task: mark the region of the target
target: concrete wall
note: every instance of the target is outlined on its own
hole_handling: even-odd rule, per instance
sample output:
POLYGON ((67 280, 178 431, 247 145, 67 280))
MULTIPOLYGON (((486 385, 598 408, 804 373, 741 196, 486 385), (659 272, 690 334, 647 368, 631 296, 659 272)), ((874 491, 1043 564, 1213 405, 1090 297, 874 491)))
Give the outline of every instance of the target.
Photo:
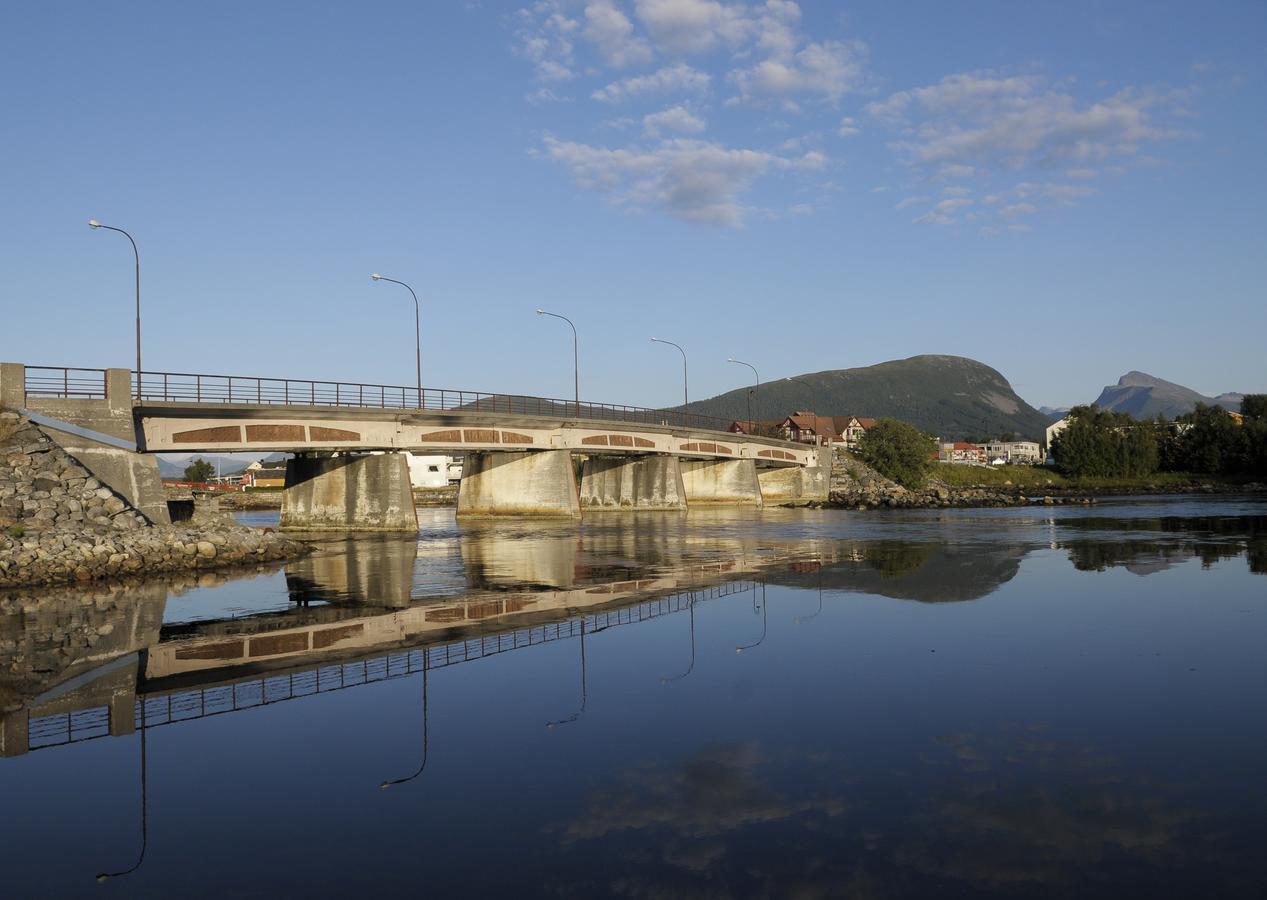
POLYGON ((754 461, 750 459, 732 460, 685 460, 681 462, 681 473, 688 504, 724 504, 763 507, 763 499, 754 461))
POLYGON ((337 543, 328 539, 322 540, 322 551, 287 563, 285 577, 292 602, 309 603, 354 604, 398 608, 409 606, 411 602, 418 543, 415 535, 382 534, 369 538, 362 536, 337 543))
POLYGON ((580 486, 580 503, 583 508, 610 509, 683 510, 687 505, 679 457, 663 455, 638 457, 589 457, 584 462, 580 486))
POLYGON ((570 450, 553 450, 530 452, 480 452, 467 454, 459 491, 457 516, 522 516, 579 517, 581 513, 578 489, 570 450))
MULTIPOLYGON (((22 409, 135 446, 137 437, 131 393, 131 372, 126 369, 107 369, 105 379, 105 399, 31 398, 28 404, 25 394, 25 368, 22 364, 0 363, 0 406, 13 409, 22 409)), ((40 425, 43 431, 101 481, 155 524, 169 524, 170 520, 160 477, 157 458, 47 425, 40 425)))
POLYGON ((758 478, 764 502, 772 504, 791 503, 807 503, 813 501, 826 501, 829 495, 830 485, 831 451, 827 448, 818 448, 816 465, 805 467, 800 466, 758 470, 758 478))
POLYGON ((288 460, 281 515, 281 527, 300 530, 377 531, 417 532, 418 524, 413 501, 407 462, 401 453, 351 454, 335 456, 300 455, 288 460))

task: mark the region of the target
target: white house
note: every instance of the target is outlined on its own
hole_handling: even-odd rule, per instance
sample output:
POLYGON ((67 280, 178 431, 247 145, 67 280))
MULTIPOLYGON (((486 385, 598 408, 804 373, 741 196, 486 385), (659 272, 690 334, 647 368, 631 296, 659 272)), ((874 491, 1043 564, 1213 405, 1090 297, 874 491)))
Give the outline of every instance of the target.
MULTIPOLYGON (((451 462, 449 457, 445 455, 417 455, 406 452, 406 457, 409 468, 411 484, 413 488, 440 488, 448 486, 450 479, 450 470, 451 462)), ((458 477, 460 478, 460 462, 458 468, 458 477)))

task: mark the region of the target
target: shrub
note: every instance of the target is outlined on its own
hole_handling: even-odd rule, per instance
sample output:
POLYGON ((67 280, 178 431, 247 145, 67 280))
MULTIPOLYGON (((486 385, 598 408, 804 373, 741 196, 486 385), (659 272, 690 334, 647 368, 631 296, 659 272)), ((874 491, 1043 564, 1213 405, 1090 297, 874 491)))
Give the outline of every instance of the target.
POLYGON ((922 487, 932 462, 932 455, 936 448, 934 438, 920 431, 915 426, 893 419, 885 418, 878 421, 864 433, 858 444, 857 453, 867 464, 886 477, 909 489, 922 487))

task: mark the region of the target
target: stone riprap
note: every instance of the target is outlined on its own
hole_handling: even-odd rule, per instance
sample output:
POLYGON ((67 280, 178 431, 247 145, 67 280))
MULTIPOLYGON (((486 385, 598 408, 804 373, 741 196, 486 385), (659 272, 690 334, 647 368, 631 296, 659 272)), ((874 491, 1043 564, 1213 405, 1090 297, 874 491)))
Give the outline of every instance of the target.
POLYGON ((224 523, 209 528, 155 525, 100 481, 28 419, 12 411, 0 410, 0 587, 83 582, 120 576, 250 564, 291 558, 308 552, 308 546, 275 533, 224 523))
MULTIPOLYGON (((831 491, 827 503, 821 505, 834 508, 865 509, 977 507, 997 507, 1027 505, 1037 502, 1056 501, 1046 497, 1037 500, 1012 492, 975 488, 953 488, 932 477, 922 489, 910 490, 883 476, 850 454, 837 450, 833 456, 831 491)), ((1081 499, 1077 502, 1092 502, 1081 499)))

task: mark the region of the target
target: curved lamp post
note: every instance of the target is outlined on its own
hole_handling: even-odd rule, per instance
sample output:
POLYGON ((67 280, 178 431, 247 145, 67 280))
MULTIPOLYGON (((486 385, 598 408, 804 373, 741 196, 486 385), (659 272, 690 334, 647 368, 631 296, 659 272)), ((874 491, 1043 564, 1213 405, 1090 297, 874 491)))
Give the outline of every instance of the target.
POLYGON ((683 371, 684 407, 683 412, 686 412, 685 408, 689 403, 689 397, 687 371, 687 356, 683 348, 679 345, 673 342, 654 337, 650 337, 652 342, 665 344, 677 348, 681 354, 683 363, 683 371))
MULTIPOLYGON (((765 598, 765 581, 761 582, 761 599, 760 603, 763 622, 762 627, 761 634, 758 640, 750 644, 740 645, 736 646, 736 654, 758 647, 766 639, 767 633, 767 626, 768 622, 767 609, 765 598)), ((754 602, 756 597, 756 586, 754 583, 754 602)))
POLYGON ((130 242, 134 251, 135 265, 136 321, 136 386, 135 391, 136 399, 140 401, 141 393, 141 317, 140 294, 140 270, 139 251, 135 241, 129 233, 123 229, 103 224, 94 219, 90 219, 87 224, 95 230, 103 229, 123 234, 130 242))
POLYGON ((420 321, 420 308, 417 296, 411 286, 404 282, 384 276, 378 273, 374 273, 370 276, 373 281, 387 281, 404 287, 411 293, 415 306, 416 367, 417 389, 417 403, 419 409, 423 408, 423 397, 421 381, 420 321))
POLYGON ((140 749, 141 841, 139 855, 135 863, 130 867, 124 870, 113 872, 102 872, 97 874, 96 879, 98 883, 102 883, 109 879, 130 874, 137 871, 143 862, 148 842, 147 813, 147 776, 146 753, 146 715, 147 707, 144 699, 141 700, 142 718, 140 729, 140 749))
POLYGON ((380 789, 385 790, 391 786, 403 784, 415 779, 422 774, 427 765, 429 749, 429 720, 428 697, 429 649, 424 649, 424 662, 422 686, 422 756, 420 765, 415 772, 407 776, 380 783, 380 789))
POLYGON ((690 660, 687 669, 683 672, 674 676, 661 678, 661 683, 665 684, 682 679, 690 675, 695 664, 696 655, 695 628, 694 618, 695 596, 694 592, 691 592, 690 597, 689 610, 690 632, 690 660))
POLYGON ((579 387, 579 344, 574 323, 568 318, 562 315, 550 312, 537 307, 536 314, 558 318, 568 323, 572 330, 574 339, 574 371, 575 405, 576 418, 580 418, 579 387))
POLYGON ((581 689, 581 704, 578 710, 566 718, 547 722, 546 728, 551 729, 559 725, 569 724, 576 721, 586 711, 587 697, 587 672, 585 648, 585 620, 582 616, 580 624, 581 689))
POLYGON ((754 372, 754 387, 748 391, 748 419, 749 427, 754 427, 754 423, 752 417, 752 397, 760 383, 759 375, 755 366, 747 362, 732 358, 727 358, 726 362, 746 366, 754 372))

